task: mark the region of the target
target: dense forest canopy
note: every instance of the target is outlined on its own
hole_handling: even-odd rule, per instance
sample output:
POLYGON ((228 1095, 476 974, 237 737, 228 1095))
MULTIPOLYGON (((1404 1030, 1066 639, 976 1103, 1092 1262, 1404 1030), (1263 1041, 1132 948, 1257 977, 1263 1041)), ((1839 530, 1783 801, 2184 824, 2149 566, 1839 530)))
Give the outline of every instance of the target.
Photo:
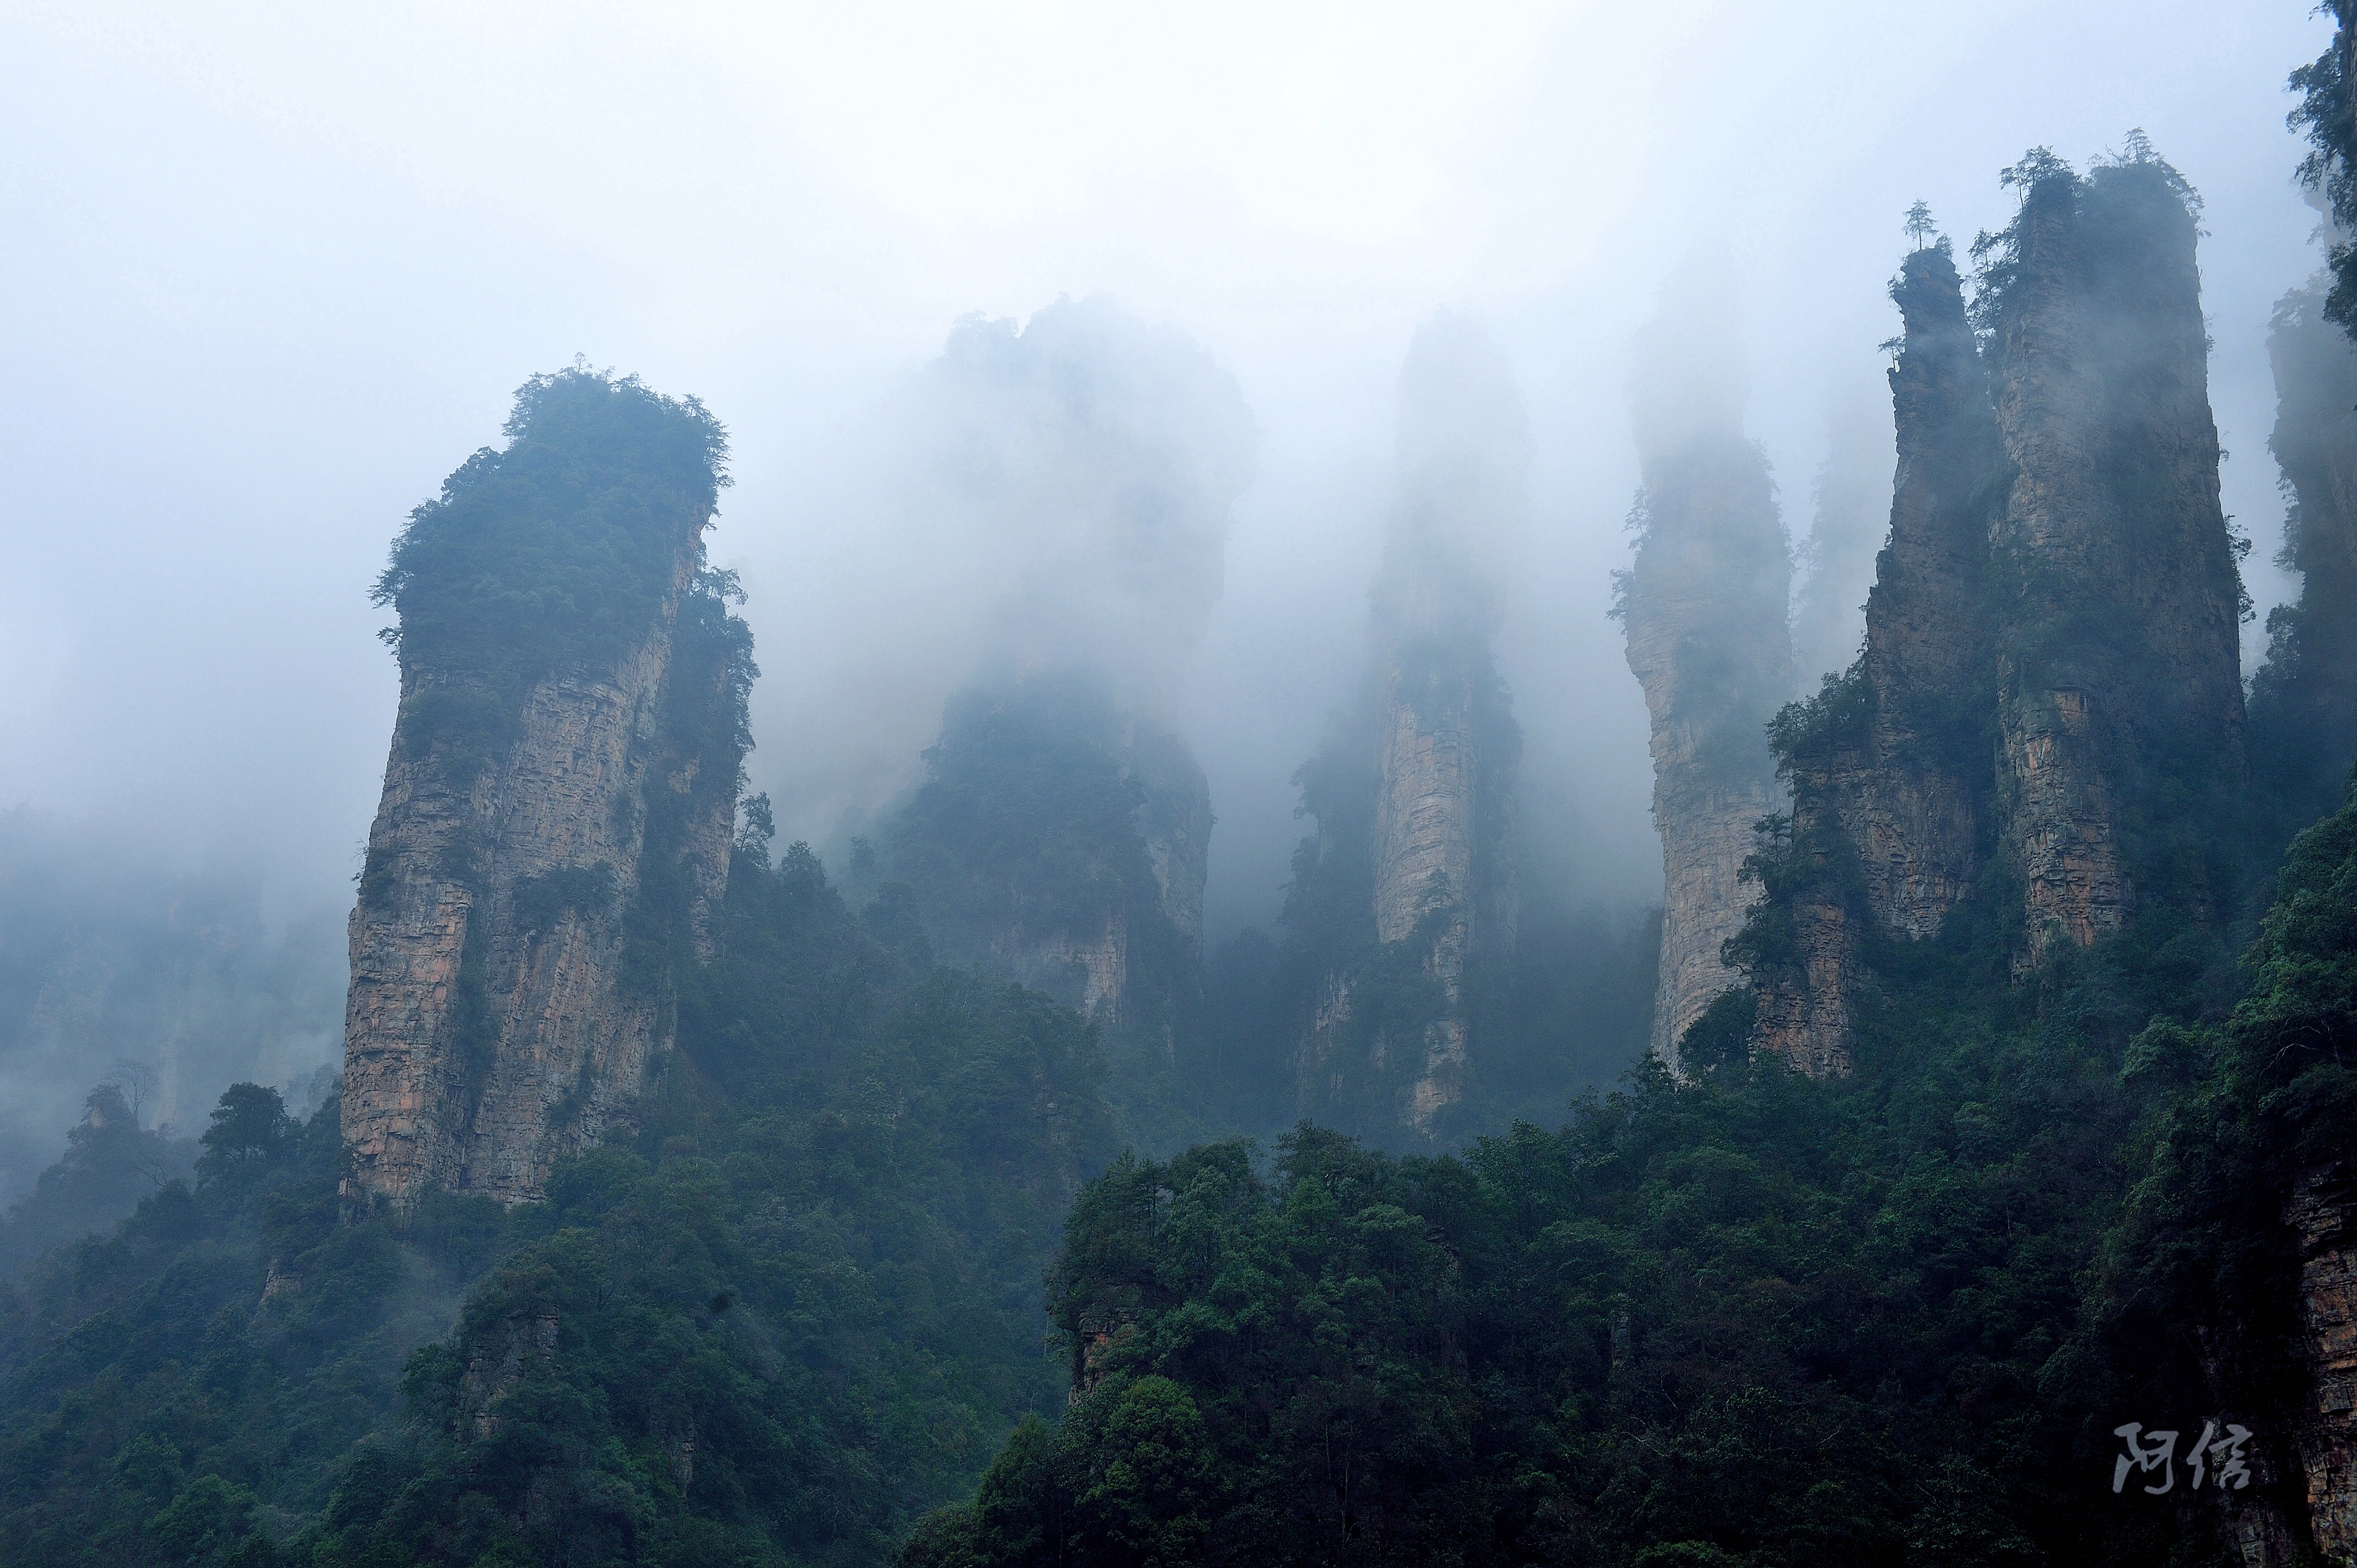
POLYGON ((374 590, 375 601, 398 610, 401 623, 383 635, 406 662, 425 668, 479 659, 484 643, 500 648, 512 679, 527 681, 567 663, 610 664, 657 613, 683 519, 708 520, 726 478, 727 433, 698 401, 658 394, 637 381, 577 365, 526 382, 503 429, 509 446, 481 449, 447 478, 438 497, 414 509, 374 590))

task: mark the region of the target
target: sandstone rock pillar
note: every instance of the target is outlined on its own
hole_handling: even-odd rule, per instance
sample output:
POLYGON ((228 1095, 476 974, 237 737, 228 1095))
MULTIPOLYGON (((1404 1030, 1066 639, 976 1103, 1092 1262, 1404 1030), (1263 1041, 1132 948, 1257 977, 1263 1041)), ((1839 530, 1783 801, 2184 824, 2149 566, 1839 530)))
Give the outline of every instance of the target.
POLYGON ((533 381, 520 395, 507 450, 478 453, 411 519, 382 591, 401 613, 402 696, 382 796, 352 918, 341 1115, 354 1195, 408 1201, 435 1187, 514 1201, 538 1197, 556 1159, 597 1141, 628 1112, 652 1053, 668 1038, 673 975, 716 950, 713 913, 725 888, 741 761, 749 638, 721 600, 726 581, 698 576, 726 438, 703 408, 581 368, 533 381))
POLYGON ((2219 499, 2219 444, 2206 393, 2207 333, 2201 313, 2194 220, 2181 179, 2141 148, 2137 156, 2080 179, 2061 166, 2028 171, 2008 267, 1996 297, 1996 414, 2012 476, 1992 537, 2001 628, 1996 650, 2004 842, 2025 884, 2024 967, 2038 966, 2062 943, 2083 947, 2118 929, 2146 897, 2161 893, 2207 906, 2200 841, 2232 830, 2244 746, 2236 566, 2219 499))
POLYGON ((1787 621, 1791 568, 1766 457, 1741 434, 1741 370, 1726 362, 1734 342, 1731 326, 1708 315, 1711 295, 1698 291, 1695 317, 1667 317, 1641 338, 1633 410, 1643 478, 1635 562, 1620 581, 1629 664, 1642 687, 1651 717, 1654 819, 1664 854, 1664 917, 1652 1049, 1675 1069, 1680 1038, 1714 1000, 1743 981, 1720 960, 1721 945, 1739 931, 1756 892, 1739 880, 1759 822, 1784 805, 1763 730, 1791 688, 1792 657, 1787 621))

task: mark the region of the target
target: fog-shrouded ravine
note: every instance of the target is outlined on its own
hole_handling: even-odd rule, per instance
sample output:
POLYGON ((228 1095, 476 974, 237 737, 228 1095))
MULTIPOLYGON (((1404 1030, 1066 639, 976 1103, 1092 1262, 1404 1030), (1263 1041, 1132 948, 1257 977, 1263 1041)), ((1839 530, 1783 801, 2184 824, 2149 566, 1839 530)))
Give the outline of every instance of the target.
POLYGON ((1342 1568, 2357 1564, 2357 5, 1641 9, 960 6, 174 10, 129 0, 0 16, 6 209, 0 569, 0 1564, 220 1568, 1342 1568))

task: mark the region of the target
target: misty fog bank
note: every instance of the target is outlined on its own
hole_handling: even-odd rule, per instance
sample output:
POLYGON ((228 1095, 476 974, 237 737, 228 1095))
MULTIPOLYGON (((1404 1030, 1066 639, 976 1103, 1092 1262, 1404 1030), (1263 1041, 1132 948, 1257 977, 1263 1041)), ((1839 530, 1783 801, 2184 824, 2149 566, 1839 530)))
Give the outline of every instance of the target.
POLYGON ((1858 5, 1771 14, 1733 5, 1657 16, 1542 5, 1356 27, 1300 16, 615 11, 557 27, 533 10, 327 18, 278 7, 25 6, 0 19, 0 119, 21 155, 0 177, 21 240, 0 261, 12 292, 0 512, 0 802, 35 808, 0 822, 0 1197, 21 1190, 119 1058, 158 1075, 145 1117, 189 1122, 231 1076, 290 1084, 335 1054, 351 878, 382 771, 396 679, 366 596, 395 525, 464 454, 494 440, 511 388, 578 353, 705 399, 734 433, 737 478, 711 539, 715 563, 742 573, 761 665, 750 772, 791 839, 839 849, 914 783, 951 693, 989 670, 1086 650, 1172 714, 1209 776, 1213 810, 1206 949, 1275 915, 1301 826, 1290 778, 1353 696, 1368 658, 1369 596, 1395 511, 1395 381, 1417 327, 1444 306, 1481 323, 1527 413, 1524 518, 1496 575, 1497 658, 1523 733, 1522 814, 1556 903, 1617 932, 1661 897, 1644 706, 1607 612, 1639 470, 1627 403, 1641 321, 1681 309, 1678 271, 1703 250, 1721 256, 1708 309, 1681 319, 1726 344, 1713 388, 1770 457, 1796 564, 1796 683, 1847 661, 1889 497, 1886 285, 1909 201, 1925 198, 1960 247, 2012 211, 1995 174, 2036 142, 2082 160, 2140 124, 2205 195, 2204 284, 2228 510, 2257 542, 2245 570, 2260 617, 2285 596, 2265 334, 2272 302, 2317 264, 2281 81, 2327 30, 2294 8, 2000 6, 1964 17, 1858 5), (1144 494, 1170 534, 1141 553, 1103 529, 1144 494))
POLYGON ((346 974, 341 913, 326 909, 273 929, 251 876, 170 873, 143 860, 137 847, 21 809, 0 813, 0 1208, 18 1198, 58 1152, 94 1082, 117 1082, 139 1123, 194 1135, 223 1085, 244 1079, 284 1087, 290 1103, 317 1103, 316 1075, 339 1063, 346 974))

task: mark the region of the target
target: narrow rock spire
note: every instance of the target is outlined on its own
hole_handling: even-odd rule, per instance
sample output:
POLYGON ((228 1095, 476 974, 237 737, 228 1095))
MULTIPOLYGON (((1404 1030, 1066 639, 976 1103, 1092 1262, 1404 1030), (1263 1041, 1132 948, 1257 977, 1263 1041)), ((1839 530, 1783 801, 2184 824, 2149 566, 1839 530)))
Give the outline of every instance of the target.
POLYGON ((352 918, 341 1120, 353 1163, 352 1193, 407 1201, 432 1187, 520 1201, 539 1196, 554 1162, 627 1117, 651 1057, 667 1042, 673 976, 712 951, 711 911, 725 887, 741 763, 749 639, 700 570, 726 446, 719 427, 700 406, 578 369, 530 382, 520 395, 505 450, 479 452, 412 516, 379 595, 397 609, 403 690, 386 777, 352 918))
POLYGON ((1742 982, 1720 959, 1721 945, 1738 933, 1755 894, 1739 880, 1759 822, 1783 806, 1763 729, 1790 689, 1792 657, 1787 618, 1791 567, 1767 458, 1743 434, 1741 350, 1728 299, 1731 279, 1691 275, 1639 342, 1631 404, 1643 483, 1635 511, 1636 559, 1620 580, 1619 613, 1626 629, 1628 662, 1642 686, 1652 721, 1654 820, 1663 845, 1665 880, 1663 943, 1652 1042, 1655 1053, 1676 1068, 1680 1038, 1716 999, 1742 982))

